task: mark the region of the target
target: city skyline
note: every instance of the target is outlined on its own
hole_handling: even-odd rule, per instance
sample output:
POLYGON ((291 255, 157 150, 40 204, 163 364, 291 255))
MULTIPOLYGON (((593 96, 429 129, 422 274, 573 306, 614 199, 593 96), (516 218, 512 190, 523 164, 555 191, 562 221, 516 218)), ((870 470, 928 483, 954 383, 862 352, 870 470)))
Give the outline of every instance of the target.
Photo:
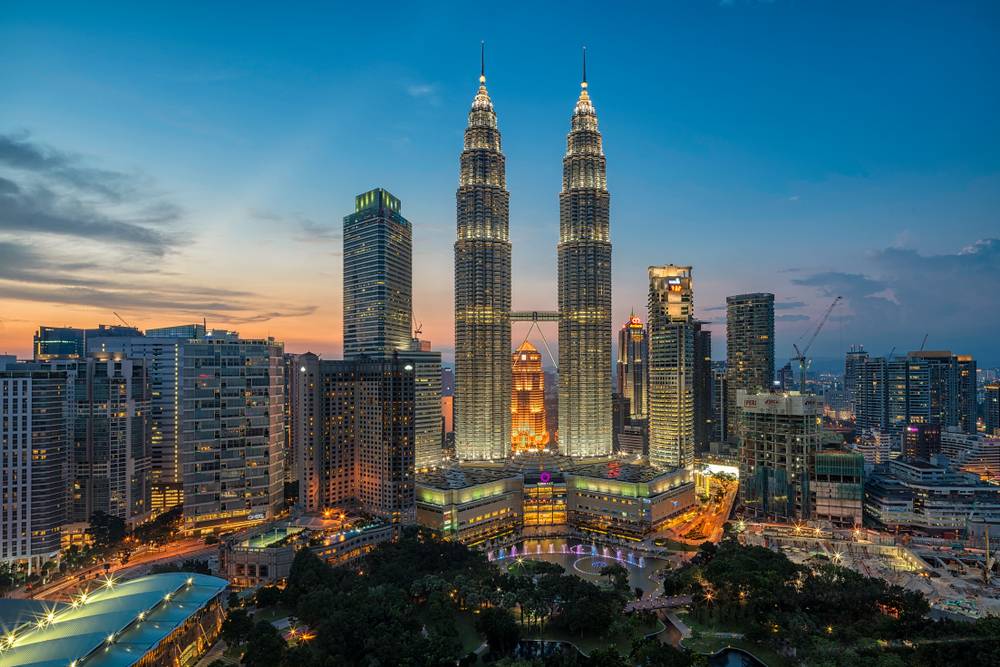
MULTIPOLYGON (((414 230, 414 310, 427 338, 451 360, 453 320, 449 254, 454 238, 454 163, 478 67, 478 40, 486 39, 490 92, 501 116, 510 173, 513 309, 552 309, 556 301, 559 170, 566 119, 579 83, 579 46, 589 46, 591 80, 600 92, 601 123, 614 167, 610 179, 615 323, 645 302, 645 266, 674 262, 695 266, 702 315, 721 342, 725 296, 751 291, 775 292, 776 362, 792 356, 791 343, 812 327, 834 294, 846 297, 813 349, 813 356, 838 358, 855 342, 876 353, 916 350, 926 332, 929 348, 972 354, 984 368, 1000 364, 988 333, 998 325, 1000 242, 993 238, 998 190, 997 84, 988 73, 999 48, 988 39, 992 5, 929 8, 901 24, 898 6, 856 6, 835 14, 776 2, 663 8, 634 35, 606 34, 577 17, 565 18, 547 41, 514 38, 523 31, 532 36, 555 24, 555 10, 538 9, 536 26, 430 9, 420 16, 399 8, 378 29, 397 43, 382 53, 347 28, 377 19, 339 9, 294 24, 308 49, 282 38, 264 48, 243 38, 265 29, 264 17, 248 13, 234 26, 223 9, 200 18, 191 44, 162 40, 150 46, 125 34, 161 37, 184 13, 155 22, 155 10, 134 14, 68 7, 42 16, 28 6, 13 8, 0 23, 8 97, 0 121, 0 351, 30 357, 30 337, 38 325, 91 327, 116 321, 114 311, 141 328, 201 320, 253 337, 274 335, 292 351, 341 356, 340 219, 356 193, 383 186, 405 201, 414 230), (820 21, 833 22, 850 37, 844 49, 836 30, 815 31, 820 21), (932 319, 922 307, 929 300, 939 309, 932 319), (279 115, 288 122, 266 128, 279 115)), ((554 324, 542 324, 548 341, 556 340, 554 324)))

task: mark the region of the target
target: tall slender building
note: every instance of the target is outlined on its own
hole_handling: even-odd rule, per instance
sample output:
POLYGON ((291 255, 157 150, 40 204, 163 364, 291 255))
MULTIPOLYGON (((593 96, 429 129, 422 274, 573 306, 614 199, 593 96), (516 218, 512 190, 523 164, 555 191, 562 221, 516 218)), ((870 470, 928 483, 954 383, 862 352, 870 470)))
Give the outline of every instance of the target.
POLYGON ((550 441, 546 426, 544 373, 542 367, 542 355, 532 343, 524 341, 518 349, 512 353, 512 450, 517 452, 541 451, 550 441))
POLYGON ((563 165, 563 186, 560 195, 560 239, 558 250, 559 365, 559 438, 561 452, 572 457, 603 456, 612 451, 611 326, 611 245, 609 235, 610 196, 607 189, 606 164, 596 112, 587 91, 585 51, 581 91, 572 116, 563 165))
POLYGON ((381 187, 355 196, 355 213, 344 217, 343 238, 343 260, 344 358, 352 358, 362 355, 380 355, 410 348, 412 313, 412 231, 410 223, 400 213, 400 200, 381 187))
POLYGON ((693 322, 694 332, 694 408, 695 422, 694 431, 695 451, 699 454, 705 453, 709 450, 714 422, 712 402, 712 380, 711 341, 711 331, 705 327, 706 323, 698 320, 693 322))
POLYGON ((480 77, 480 86, 469 113, 460 162, 460 180, 457 192, 457 240, 455 244, 455 446, 457 459, 484 460, 504 458, 510 450, 511 416, 510 408, 511 390, 511 245, 509 239, 509 194, 506 189, 505 166, 496 114, 486 88, 484 67, 480 77))
POLYGON ((730 413, 727 419, 727 431, 730 442, 738 442, 738 414, 741 407, 736 398, 736 392, 741 389, 750 394, 771 389, 775 371, 774 334, 774 295, 769 293, 752 293, 727 297, 727 353, 728 393, 727 400, 730 413))
POLYGON ((648 335, 641 319, 632 312, 628 321, 622 327, 619 333, 617 368, 618 394, 629 400, 630 411, 629 418, 633 420, 645 420, 647 415, 648 357, 648 335))
POLYGON ((695 443, 695 405, 696 327, 693 317, 693 286, 690 266, 665 265, 649 267, 649 305, 648 324, 650 344, 649 365, 649 461, 655 466, 684 467, 693 464, 695 443))

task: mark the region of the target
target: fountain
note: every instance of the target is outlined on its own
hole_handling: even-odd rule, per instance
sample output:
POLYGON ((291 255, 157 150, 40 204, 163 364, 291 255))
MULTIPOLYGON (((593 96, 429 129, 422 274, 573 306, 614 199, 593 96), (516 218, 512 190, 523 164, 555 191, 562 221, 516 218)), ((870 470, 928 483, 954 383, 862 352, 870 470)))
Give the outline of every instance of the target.
POLYGON ((494 559, 494 555, 492 550, 491 550, 487 552, 488 560, 488 561, 492 562, 494 559))
POLYGON ((512 558, 516 558, 518 553, 516 544, 515 545, 511 547, 510 556, 512 558))
POLYGON ((616 560, 621 561, 623 560, 623 554, 621 549, 616 550, 616 560))
POLYGON ((549 544, 548 554, 554 554, 554 544, 550 543, 549 544))
POLYGON ((542 548, 541 543, 538 543, 536 547, 536 554, 541 555, 542 553, 542 548))
POLYGON ((635 565, 635 556, 634 552, 629 552, 628 555, 628 563, 631 565, 635 565))
POLYGON ((498 550, 497 560, 503 560, 505 557, 505 550, 502 546, 498 550))
POLYGON ((598 552, 596 545, 597 544, 592 543, 591 546, 591 556, 597 556, 598 552))
POLYGON ((644 557, 640 556, 638 565, 641 570, 645 567, 645 561, 644 557))
POLYGON ((609 552, 608 547, 604 546, 602 550, 602 555, 605 559, 609 556, 609 552))

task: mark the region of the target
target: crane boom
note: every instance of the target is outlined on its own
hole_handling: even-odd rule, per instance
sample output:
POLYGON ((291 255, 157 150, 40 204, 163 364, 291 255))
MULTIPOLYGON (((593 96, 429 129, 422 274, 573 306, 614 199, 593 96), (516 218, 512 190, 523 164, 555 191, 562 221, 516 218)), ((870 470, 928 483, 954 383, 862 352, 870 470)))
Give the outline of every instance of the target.
POLYGON ((800 390, 805 392, 806 382, 806 372, 808 364, 808 359, 806 355, 822 329, 836 305, 843 299, 838 295, 826 310, 817 326, 807 341, 804 347, 800 350, 797 344, 793 344, 796 354, 793 358, 798 361, 800 368, 800 390))

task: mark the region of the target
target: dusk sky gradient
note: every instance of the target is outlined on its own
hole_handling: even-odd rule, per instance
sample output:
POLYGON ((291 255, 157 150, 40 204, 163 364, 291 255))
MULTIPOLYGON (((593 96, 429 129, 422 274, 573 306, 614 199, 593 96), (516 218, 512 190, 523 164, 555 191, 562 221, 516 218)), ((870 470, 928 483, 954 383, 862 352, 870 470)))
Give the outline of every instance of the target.
POLYGON ((1000 366, 1000 4, 993 2, 769 2, 587 3, 192 3, 136 4, 5 2, 0 12, 0 351, 27 356, 38 324, 84 326, 116 322, 112 310, 141 327, 197 321, 285 341, 288 350, 339 356, 341 347, 341 226, 356 194, 381 185, 397 196, 414 228, 414 309, 427 337, 451 359, 453 333, 453 250, 459 157, 467 111, 477 88, 480 40, 486 40, 488 87, 498 114, 508 168, 515 309, 555 308, 558 201, 566 133, 580 86, 580 46, 588 46, 588 78, 608 159, 616 329, 633 307, 645 318, 648 264, 693 264, 696 315, 713 321, 714 356, 724 359, 724 296, 761 290, 777 294, 777 364, 783 364, 837 294, 845 297, 814 347, 815 356, 840 359, 850 343, 862 343, 875 354, 916 349, 927 332, 927 348, 974 354, 983 366, 1000 366))

